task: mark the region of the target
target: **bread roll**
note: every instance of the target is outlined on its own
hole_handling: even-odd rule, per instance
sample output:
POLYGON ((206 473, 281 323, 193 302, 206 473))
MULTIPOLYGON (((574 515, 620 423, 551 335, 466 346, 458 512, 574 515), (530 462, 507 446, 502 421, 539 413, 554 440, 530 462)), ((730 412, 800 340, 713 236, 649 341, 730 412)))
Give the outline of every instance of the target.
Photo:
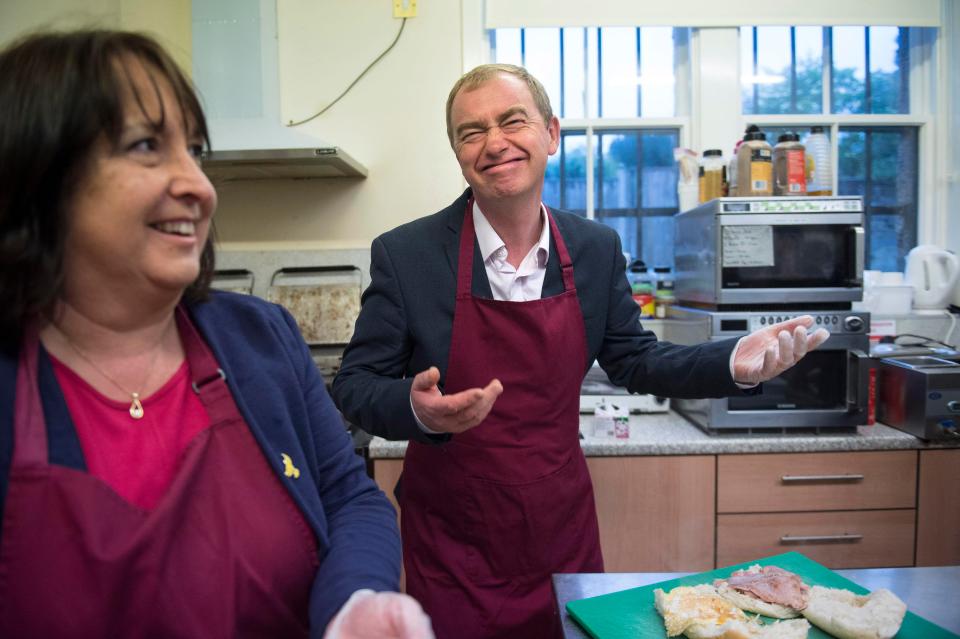
POLYGON ((772 624, 762 626, 760 633, 754 636, 757 639, 807 639, 810 626, 806 619, 796 619, 776 621, 772 624))
POLYGON ((655 606, 663 617, 668 637, 684 634, 689 639, 806 639, 809 627, 808 621, 801 619, 778 622, 764 626, 757 618, 751 619, 741 610, 719 595, 713 586, 705 584, 692 587, 677 587, 666 594, 661 588, 654 591, 655 606))
POLYGON ((745 611, 755 612, 773 618, 786 619, 800 617, 800 611, 806 606, 809 588, 796 574, 774 565, 764 566, 754 564, 747 569, 735 571, 728 578, 714 581, 719 594, 745 611))
POLYGON ((840 639, 891 639, 899 630, 907 608, 903 601, 887 589, 878 589, 866 596, 859 596, 848 590, 812 586, 808 606, 803 611, 803 616, 816 626, 840 639))
POLYGON ((802 613, 790 607, 773 603, 769 603, 757 598, 739 591, 722 582, 717 585, 718 594, 742 610, 757 613, 769 617, 780 619, 790 619, 799 617, 802 613))

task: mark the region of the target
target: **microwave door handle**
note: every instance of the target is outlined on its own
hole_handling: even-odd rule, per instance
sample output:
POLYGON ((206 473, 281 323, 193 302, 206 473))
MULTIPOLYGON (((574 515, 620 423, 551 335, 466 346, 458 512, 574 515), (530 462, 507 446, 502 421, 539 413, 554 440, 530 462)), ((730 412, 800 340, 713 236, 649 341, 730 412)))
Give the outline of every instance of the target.
POLYGON ((869 393, 870 371, 874 366, 872 358, 861 350, 850 349, 848 356, 847 413, 854 413, 862 412, 866 415, 869 399, 869 393))
POLYGON ((851 229, 853 234, 854 271, 853 284, 862 286, 863 282, 863 273, 865 265, 865 234, 863 226, 856 226, 851 229))

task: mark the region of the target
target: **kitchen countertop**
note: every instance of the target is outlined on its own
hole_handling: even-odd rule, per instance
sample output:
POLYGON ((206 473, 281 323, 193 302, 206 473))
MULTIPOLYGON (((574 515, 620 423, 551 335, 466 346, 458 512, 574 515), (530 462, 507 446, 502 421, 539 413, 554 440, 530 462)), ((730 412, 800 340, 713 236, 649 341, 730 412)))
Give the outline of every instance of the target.
MULTIPOLYGON (((944 593, 955 593, 960 587, 960 566, 941 567, 894 568, 872 569, 836 570, 837 573, 872 591, 881 587, 889 589, 901 598, 912 612, 955 633, 960 633, 960 607, 944 604, 950 597, 944 593)), ((587 635, 566 611, 566 602, 638 587, 684 576, 691 573, 587 573, 583 574, 554 574, 552 578, 557 605, 563 624, 563 636, 567 639, 587 639, 587 635)))
MULTIPOLYGON (((581 441, 584 454, 590 456, 702 455, 748 453, 830 452, 954 448, 960 447, 960 442, 928 443, 902 431, 880 424, 857 427, 856 432, 848 431, 835 434, 789 433, 763 434, 731 434, 709 435, 675 412, 630 415, 629 423, 630 438, 626 439, 615 439, 586 436, 581 441)), ((374 436, 368 444, 368 456, 372 459, 398 459, 404 457, 407 441, 390 441, 374 436)), ((592 432, 594 415, 581 415, 581 432, 585 434, 592 432)))

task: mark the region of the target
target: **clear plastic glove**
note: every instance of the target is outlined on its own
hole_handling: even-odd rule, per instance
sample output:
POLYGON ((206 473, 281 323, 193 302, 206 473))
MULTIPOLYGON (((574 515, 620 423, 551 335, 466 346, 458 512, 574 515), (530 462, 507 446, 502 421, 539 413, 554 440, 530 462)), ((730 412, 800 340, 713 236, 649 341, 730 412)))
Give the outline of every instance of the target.
POLYGON ((328 626, 323 639, 434 639, 430 621, 418 602, 410 596, 401 593, 389 592, 377 593, 371 590, 357 590, 346 602, 328 626))
POLYGON ((806 355, 806 353, 817 348, 829 337, 829 332, 822 327, 809 335, 806 330, 813 325, 813 317, 805 315, 757 330, 740 340, 733 364, 735 382, 744 385, 755 385, 773 378, 787 370, 806 355))
POLYGON ((411 404, 416 416, 430 431, 438 433, 459 433, 479 425, 488 415, 495 401, 503 391, 502 383, 495 378, 484 388, 473 388, 449 395, 442 394, 437 385, 440 379, 439 370, 434 366, 415 375, 411 389, 411 404))

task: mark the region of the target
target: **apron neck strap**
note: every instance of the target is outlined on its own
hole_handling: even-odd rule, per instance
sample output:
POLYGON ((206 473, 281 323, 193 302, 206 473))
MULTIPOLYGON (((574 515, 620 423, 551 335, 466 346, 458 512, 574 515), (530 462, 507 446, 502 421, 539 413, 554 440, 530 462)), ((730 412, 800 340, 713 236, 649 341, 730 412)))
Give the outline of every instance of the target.
POLYGON ((14 412, 14 455, 20 464, 29 465, 47 465, 48 458, 47 436, 38 379, 39 325, 34 320, 26 326, 21 342, 16 381, 14 412))
POLYGON ((185 355, 189 363, 193 390, 200 396, 201 402, 205 404, 213 391, 221 386, 225 387, 226 376, 207 344, 200 335, 182 304, 176 307, 175 316, 185 355))
POLYGON ((575 290, 573 266, 571 258, 564 240, 560 233, 554 217, 550 212, 548 207, 544 205, 554 241, 556 246, 561 268, 565 291, 575 290))
MULTIPOLYGON (((464 219, 461 230, 458 264, 457 293, 458 298, 470 296, 472 288, 472 278, 475 232, 473 217, 474 200, 472 196, 467 202, 464 219)), ((572 261, 562 236, 559 231, 555 220, 548 207, 543 204, 560 262, 565 291, 575 290, 574 275, 572 261)))

